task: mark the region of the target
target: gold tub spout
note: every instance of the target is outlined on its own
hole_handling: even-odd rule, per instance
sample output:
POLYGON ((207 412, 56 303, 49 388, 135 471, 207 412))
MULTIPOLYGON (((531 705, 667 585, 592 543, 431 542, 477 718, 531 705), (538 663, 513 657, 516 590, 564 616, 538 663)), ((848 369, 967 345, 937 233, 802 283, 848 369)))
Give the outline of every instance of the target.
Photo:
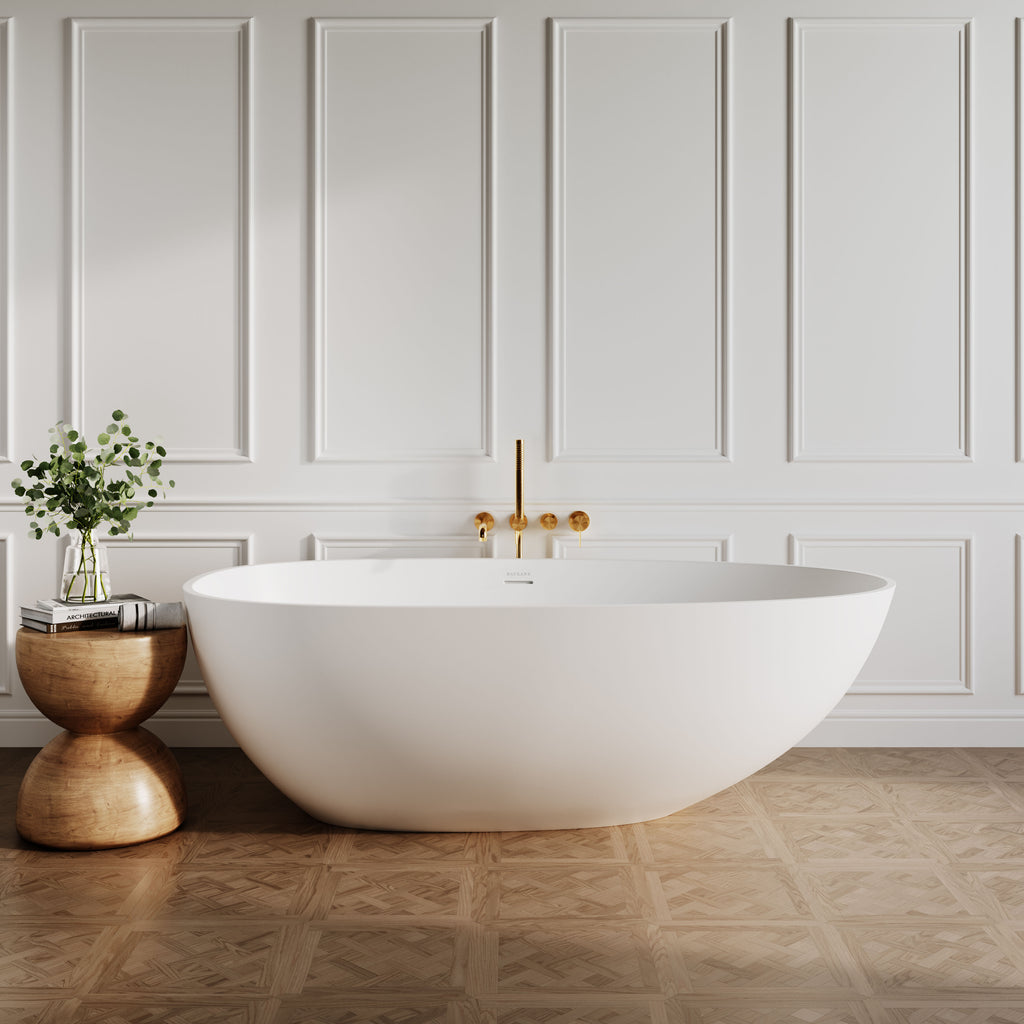
POLYGON ((474 520, 474 524, 478 531, 478 537, 481 542, 486 542, 489 532, 494 526, 494 519, 490 512, 482 512, 477 514, 474 520))

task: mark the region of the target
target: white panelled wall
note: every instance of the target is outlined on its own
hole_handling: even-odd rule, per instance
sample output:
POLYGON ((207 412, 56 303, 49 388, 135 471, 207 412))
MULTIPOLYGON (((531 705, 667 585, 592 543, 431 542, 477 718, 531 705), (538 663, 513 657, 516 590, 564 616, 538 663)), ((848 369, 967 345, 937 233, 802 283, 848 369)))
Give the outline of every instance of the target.
MULTIPOLYGON (((1012 745, 1024 743, 1024 417, 1019 328, 1022 20, 1008 0, 556 0, 211 0, 195 6, 167 0, 10 0, 0 11, 0 562, 6 658, 0 669, 0 745, 38 745, 55 732, 24 697, 12 658, 18 606, 55 593, 63 543, 29 540, 21 505, 7 486, 25 457, 46 452, 48 426, 67 418, 93 438, 119 406, 143 436, 163 437, 178 487, 139 519, 135 539, 111 542, 115 589, 177 601, 182 581, 204 570, 241 563, 316 558, 510 556, 513 536, 502 524, 485 547, 475 538, 473 515, 487 509, 503 524, 513 507, 513 439, 526 439, 527 557, 716 559, 835 566, 893 576, 899 590, 881 640, 849 693, 809 744, 1012 745), (592 516, 581 547, 565 522, 575 508, 592 516), (536 524, 548 510, 562 521, 550 536, 536 524)), ((228 743, 191 654, 179 687, 152 727, 172 744, 228 743)))

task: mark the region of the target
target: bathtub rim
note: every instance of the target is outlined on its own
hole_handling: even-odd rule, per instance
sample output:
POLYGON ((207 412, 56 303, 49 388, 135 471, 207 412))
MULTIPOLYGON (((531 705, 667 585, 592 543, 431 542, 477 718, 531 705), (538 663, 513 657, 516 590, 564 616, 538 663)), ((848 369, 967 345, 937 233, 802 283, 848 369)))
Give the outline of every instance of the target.
POLYGON ((505 567, 522 570, 525 565, 565 563, 569 560, 547 558, 539 559, 490 558, 470 559, 449 556, 434 558, 365 558, 328 561, 324 560, 298 559, 246 564, 209 570, 192 577, 182 585, 184 598, 228 604, 276 607, 291 609, 463 610, 467 609, 503 611, 537 609, 632 608, 762 605, 783 602, 838 600, 879 594, 896 589, 896 581, 880 574, 828 567, 756 562, 705 562, 676 559, 596 559, 587 564, 646 566, 655 565, 717 565, 777 570, 815 575, 823 573, 854 577, 874 583, 838 593, 759 597, 744 597, 706 600, 575 602, 543 601, 491 604, 465 599, 431 602, 382 603, 350 601, 296 600, 276 596, 271 599, 255 599, 249 596, 216 594, 198 589, 202 581, 214 576, 240 574, 248 570, 268 571, 283 566, 335 564, 339 561, 366 564, 416 563, 423 566, 478 561, 494 566, 495 572, 505 567))

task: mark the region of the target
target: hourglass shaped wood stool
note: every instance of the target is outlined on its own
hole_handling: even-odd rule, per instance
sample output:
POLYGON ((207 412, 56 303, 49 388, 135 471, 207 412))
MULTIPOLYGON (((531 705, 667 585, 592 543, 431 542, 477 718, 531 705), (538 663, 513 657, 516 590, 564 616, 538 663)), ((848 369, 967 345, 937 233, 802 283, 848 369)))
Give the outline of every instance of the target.
POLYGON ((187 649, 187 628, 129 633, 106 629, 47 634, 22 627, 16 637, 16 663, 24 688, 34 705, 49 719, 67 730, 44 747, 29 765, 18 796, 16 826, 22 837, 38 844, 66 849, 98 849, 134 844, 159 837, 176 829, 185 818, 186 794, 180 767, 167 746, 139 724, 156 712, 170 696, 181 674, 187 649))

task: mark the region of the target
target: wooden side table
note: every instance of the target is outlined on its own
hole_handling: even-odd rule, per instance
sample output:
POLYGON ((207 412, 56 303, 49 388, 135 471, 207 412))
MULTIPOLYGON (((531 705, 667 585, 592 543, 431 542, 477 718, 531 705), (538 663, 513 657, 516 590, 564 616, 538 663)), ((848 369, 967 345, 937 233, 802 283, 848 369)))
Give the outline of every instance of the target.
POLYGON ((185 788, 179 764, 160 739, 139 725, 161 707, 174 689, 183 668, 187 646, 187 628, 130 633, 107 629, 48 634, 21 627, 16 638, 16 663, 24 688, 35 706, 52 721, 67 729, 40 751, 27 770, 17 799, 16 828, 24 838, 42 845, 67 849, 99 849, 140 843, 167 834, 183 823, 186 807, 185 788))

